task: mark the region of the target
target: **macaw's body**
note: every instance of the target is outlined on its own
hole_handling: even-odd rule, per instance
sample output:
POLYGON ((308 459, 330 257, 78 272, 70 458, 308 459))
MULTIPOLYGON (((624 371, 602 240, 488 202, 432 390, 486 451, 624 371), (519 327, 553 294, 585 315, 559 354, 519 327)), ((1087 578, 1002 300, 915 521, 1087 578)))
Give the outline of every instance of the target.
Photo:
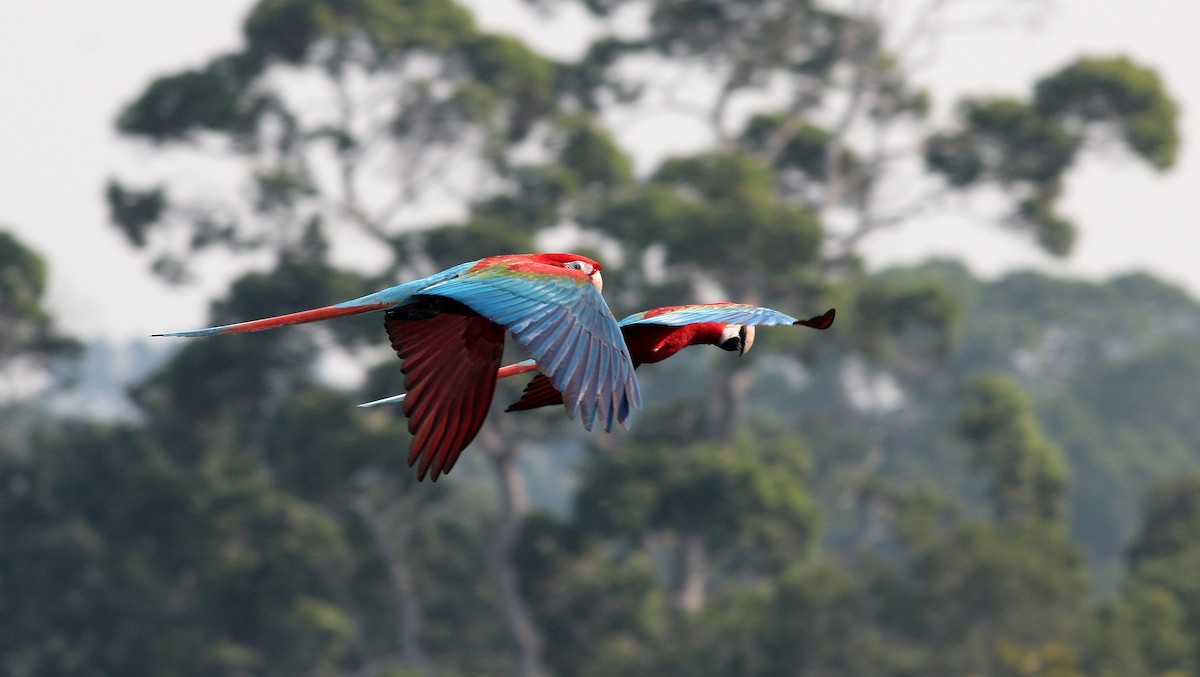
POLYGON ((624 425, 632 409, 642 407, 633 364, 620 329, 600 293, 602 282, 599 263, 578 255, 557 253, 494 256, 456 266, 434 275, 331 306, 265 319, 162 335, 194 337, 254 331, 378 310, 384 311, 384 328, 402 363, 406 396, 403 410, 413 437, 408 464, 417 463, 419 480, 431 471, 433 480, 450 471, 461 452, 477 434, 492 402, 501 361, 506 331, 539 363, 552 383, 568 395, 564 400, 569 417, 581 410, 584 427, 590 430, 598 414, 606 431, 616 422, 624 425))
MULTIPOLYGON (((767 308, 726 302, 663 307, 636 313, 621 320, 619 325, 629 347, 634 367, 662 361, 693 345, 715 345, 724 350, 743 354, 753 345, 756 325, 799 325, 824 330, 833 324, 836 310, 831 309, 821 316, 800 320, 767 308)), ((544 374, 538 374, 526 387, 520 399, 508 407, 507 411, 528 410, 562 402, 562 394, 544 374)), ((502 369, 500 376, 504 377, 535 368, 531 360, 502 369)))

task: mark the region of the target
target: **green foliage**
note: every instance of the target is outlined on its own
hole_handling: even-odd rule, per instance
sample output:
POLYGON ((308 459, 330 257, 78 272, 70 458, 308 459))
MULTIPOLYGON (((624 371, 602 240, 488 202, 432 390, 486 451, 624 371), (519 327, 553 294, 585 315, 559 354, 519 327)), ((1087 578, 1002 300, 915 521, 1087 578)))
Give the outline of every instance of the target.
POLYGON ((1184 628, 1184 610, 1175 596, 1163 587, 1135 584, 1125 587, 1118 598, 1105 604, 1098 610, 1095 631, 1089 647, 1088 673, 1104 677, 1192 674, 1194 638, 1184 628))
POLYGON ((1066 173, 1085 144, 1089 128, 1116 127, 1129 147, 1144 160, 1159 170, 1172 166, 1179 145, 1177 109, 1154 71, 1123 58, 1084 58, 1037 82, 1031 103, 1012 98, 967 99, 960 105, 961 130, 934 133, 926 140, 925 157, 927 169, 943 176, 948 184, 958 190, 984 182, 995 182, 1018 198, 1014 218, 1031 228, 1039 244, 1049 253, 1065 257, 1076 240, 1076 226, 1054 210, 1066 173))
POLYGON ((545 661, 555 674, 613 674, 634 656, 646 651, 662 640, 666 629, 665 616, 668 602, 649 557, 638 554, 613 558, 603 546, 584 539, 574 525, 561 523, 548 516, 535 514, 525 520, 516 554, 523 594, 533 609, 545 639, 545 661))
POLYGON ((971 447, 975 464, 989 469, 992 478, 989 491, 997 518, 1003 521, 1021 521, 1027 519, 1057 519, 1062 518, 1068 471, 1062 453, 1046 438, 1034 416, 1032 403, 1015 382, 1000 375, 984 375, 975 378, 965 389, 964 397, 966 401, 958 423, 958 432, 971 447))
POLYGON ((961 113, 966 126, 976 135, 986 158, 989 154, 999 156, 989 169, 994 178, 1004 184, 1022 181, 1040 184, 1057 179, 1071 163, 1078 142, 1056 121, 1043 117, 1031 106, 1015 99, 992 99, 988 100, 968 100, 963 103, 961 113))
POLYGON ((1180 142, 1178 128, 1178 109, 1155 71, 1137 64, 1126 57, 1105 58, 1084 57, 1039 81, 1035 88, 1034 105, 1042 115, 1060 119, 1075 119, 1087 124, 1098 123, 1116 126, 1132 150, 1157 169, 1165 170, 1174 164, 1180 142))
MULTIPOLYGON (((786 127, 787 119, 783 114, 765 114, 752 117, 743 133, 743 141, 751 151, 766 152, 773 143, 780 143, 781 147, 775 158, 776 167, 781 170, 794 169, 803 173, 811 180, 821 182, 830 181, 826 158, 828 146, 832 141, 832 134, 824 128, 811 124, 804 124, 790 133, 786 127)), ((851 176, 861 175, 861 161, 851 148, 842 148, 840 152, 840 170, 851 176)))
POLYGON ((198 252, 218 245, 236 253, 277 247, 283 253, 297 244, 297 236, 312 222, 333 223, 350 218, 381 245, 388 246, 406 229, 393 220, 396 212, 442 178, 435 155, 473 154, 497 177, 511 170, 513 148, 559 107, 560 67, 515 38, 478 31, 472 13, 450 0, 262 0, 251 11, 244 24, 245 45, 198 68, 155 80, 120 113, 118 129, 127 135, 162 143, 220 143, 251 165, 248 190, 257 219, 237 219, 245 210, 209 199, 165 203, 165 192, 132 192, 113 180, 108 193, 112 220, 133 243, 151 250, 154 271, 169 282, 188 282, 191 260, 198 252), (311 73, 315 92, 327 94, 322 104, 298 108, 289 80, 293 72, 311 73), (392 196, 378 199, 379 189, 362 176, 376 177, 384 156, 402 158, 385 169, 390 172, 403 165, 392 196), (319 168, 330 159, 329 150, 339 167, 334 173, 319 168), (147 243, 151 227, 165 234, 147 243), (168 236, 182 229, 187 237, 168 236))
MULTIPOLYGON (((1164 483, 1155 489, 1145 514, 1143 527, 1129 550, 1129 563, 1133 580, 1165 589, 1177 599, 1184 612, 1184 628, 1190 637, 1196 637, 1200 627, 1200 584, 1196 574, 1200 569, 1200 549, 1195 538, 1197 525, 1200 521, 1200 479, 1193 477, 1164 483)), ((1192 661, 1200 660, 1200 646, 1194 643, 1192 661)))
POLYGON ((780 577, 776 588, 769 594, 760 594, 749 597, 757 603, 746 605, 745 616, 729 624, 739 634, 741 654, 736 662, 724 664, 713 662, 713 675, 739 673, 765 676, 777 673, 782 668, 795 675, 870 674, 904 674, 905 656, 885 646, 870 616, 868 591, 864 589, 862 578, 830 562, 793 566, 780 577))
POLYGON ((475 32, 473 18, 469 12, 450 0, 262 0, 251 12, 242 27, 251 53, 259 62, 274 59, 298 65, 310 57, 315 45, 327 38, 344 39, 361 35, 367 38, 378 52, 376 58, 381 62, 394 54, 417 50, 447 51, 475 32))
POLYGON ((1033 196, 1019 201, 1015 215, 1034 230, 1037 240, 1047 252, 1060 256, 1067 255, 1075 238, 1074 225, 1054 213, 1054 202, 1059 195, 1062 177, 1074 160, 1081 142, 1077 133, 1071 132, 1056 119, 1019 100, 1018 99, 969 99, 961 105, 964 131, 937 133, 927 140, 925 154, 927 169, 943 175, 951 187, 964 188, 985 181, 994 181, 1016 193, 1032 192, 1033 196))
POLYGON ((224 132, 244 141, 263 115, 275 109, 276 101, 247 87, 258 70, 241 55, 214 58, 205 68, 158 78, 133 102, 122 111, 116 123, 121 133, 145 137, 157 144, 190 140, 199 131, 224 132))
POLYGON ((7 674, 263 674, 335 666, 345 650, 350 621, 333 600, 329 575, 345 565, 345 548, 331 521, 251 477, 218 479, 201 471, 186 470, 166 460, 145 433, 73 425, 39 444, 39 453, 25 461, 0 465, 0 522, 9 526, 0 548, 0 587, 6 591, 0 603, 0 663, 7 674))
POLYGON ((493 36, 483 35, 463 45, 463 56, 468 64, 474 79, 487 85, 497 97, 511 100, 513 107, 508 116, 507 133, 510 140, 519 140, 529 132, 535 122, 553 109, 555 102, 555 69, 549 61, 534 52, 517 39, 506 36, 493 36))
POLYGON ((508 220, 476 218, 464 225, 456 224, 434 228, 415 236, 424 250, 440 265, 448 267, 467 260, 474 260, 492 255, 496 251, 519 252, 534 250, 531 237, 510 227, 508 220))
POLYGON ((815 3, 804 1, 780 4, 763 0, 734 3, 706 0, 683 2, 667 0, 651 3, 649 44, 662 54, 676 58, 695 58, 707 61, 734 65, 736 75, 732 83, 739 87, 761 82, 775 69, 790 71, 816 79, 828 77, 847 48, 870 53, 879 38, 877 28, 848 14, 824 10, 815 3))
POLYGON ((48 283, 47 265, 42 257, 5 230, 0 229, 0 369, 19 359, 31 357, 41 359, 57 355, 70 355, 78 350, 78 343, 57 334, 44 299, 48 283))
POLYGON ((821 248, 821 228, 814 214, 803 208, 781 203, 774 199, 772 173, 760 161, 744 153, 720 153, 668 160, 642 189, 621 193, 587 225, 605 230, 629 247, 640 250, 657 244, 666 247, 668 265, 678 266, 681 271, 697 272, 714 280, 736 298, 764 291, 772 296, 788 294, 802 285, 821 248))
POLYGON ((136 247, 143 247, 146 243, 146 235, 149 229, 161 219, 167 204, 167 196, 164 188, 160 187, 142 191, 127 188, 115 180, 110 180, 105 193, 110 212, 110 220, 121 228, 129 241, 136 247))
POLYGON ((734 448, 697 444, 684 448, 672 446, 646 446, 624 452, 618 457, 595 456, 585 470, 574 508, 584 530, 633 541, 645 533, 703 534, 708 547, 716 551, 732 547, 765 548, 777 565, 805 552, 816 532, 816 510, 802 484, 806 465, 805 451, 795 443, 742 444, 734 448))
POLYGON ((575 115, 564 118, 558 123, 564 137, 558 157, 558 164, 574 173, 578 178, 579 184, 586 189, 612 190, 630 184, 633 179, 632 161, 609 134, 588 116, 575 115))
POLYGON ((1122 425, 1149 435, 1157 431, 1173 431, 1189 441, 1200 439, 1200 421, 1196 420, 1194 407, 1190 406, 1193 397, 1200 397, 1200 383, 1195 379, 1200 372, 1200 351, 1192 340, 1181 340, 1169 342, 1105 369, 1082 374, 1077 387, 1079 396, 1092 404, 1099 418, 1111 421, 1122 420, 1122 425))
POLYGON ((853 303, 854 309, 852 316, 854 325, 851 341, 858 350, 882 364, 893 363, 901 354, 924 355, 936 360, 944 358, 956 344, 962 310, 947 286, 937 279, 926 279, 895 282, 883 279, 868 282, 859 289, 853 303))
POLYGON ((912 553, 908 570, 893 583, 897 588, 888 592, 884 621, 926 651, 923 674, 938 675, 971 674, 1002 658, 1008 645, 1023 653, 1051 643, 1077 647, 1086 615, 1087 578, 1082 557, 1062 525, 1032 522, 1001 530, 983 523, 964 521, 937 540, 919 547, 912 553))
POLYGON ((363 417, 352 405, 356 402, 342 393, 323 388, 303 389, 284 404, 273 422, 280 432, 263 443, 263 450, 276 475, 280 487, 304 500, 316 502, 335 501, 353 490, 357 473, 366 468, 387 468, 407 478, 403 455, 395 452, 398 441, 406 438, 407 432, 402 422, 392 419, 363 417))

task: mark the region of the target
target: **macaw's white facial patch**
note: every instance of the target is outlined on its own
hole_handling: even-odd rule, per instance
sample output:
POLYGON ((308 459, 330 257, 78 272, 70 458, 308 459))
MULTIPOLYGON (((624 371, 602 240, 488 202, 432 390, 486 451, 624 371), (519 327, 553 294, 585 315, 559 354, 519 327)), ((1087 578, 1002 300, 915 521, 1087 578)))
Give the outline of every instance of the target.
POLYGON ((730 324, 724 326, 717 344, 721 349, 728 351, 737 351, 741 350, 741 341, 740 332, 741 326, 736 324, 730 324))
POLYGON ((740 350, 740 354, 744 354, 749 351, 754 342, 755 334, 755 327, 752 325, 742 326, 741 329, 740 334, 742 338, 742 344, 740 350))
POLYGON ((600 272, 591 262, 577 260, 567 262, 563 264, 565 268, 581 271, 588 276, 592 284, 600 291, 602 291, 603 281, 600 272))
POLYGON ((745 353, 750 348, 753 343, 754 337, 754 327, 734 324, 724 326, 718 344, 723 349, 729 351, 738 351, 740 356, 745 353))

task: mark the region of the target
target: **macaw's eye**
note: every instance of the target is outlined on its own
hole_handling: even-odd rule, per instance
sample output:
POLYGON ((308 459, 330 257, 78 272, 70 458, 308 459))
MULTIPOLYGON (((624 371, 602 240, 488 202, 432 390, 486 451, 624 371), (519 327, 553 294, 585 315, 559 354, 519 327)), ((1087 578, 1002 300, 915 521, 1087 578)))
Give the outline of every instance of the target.
POLYGON ((591 264, 581 261, 571 261, 565 263, 563 267, 570 269, 579 270, 590 276, 592 272, 592 268, 591 264))

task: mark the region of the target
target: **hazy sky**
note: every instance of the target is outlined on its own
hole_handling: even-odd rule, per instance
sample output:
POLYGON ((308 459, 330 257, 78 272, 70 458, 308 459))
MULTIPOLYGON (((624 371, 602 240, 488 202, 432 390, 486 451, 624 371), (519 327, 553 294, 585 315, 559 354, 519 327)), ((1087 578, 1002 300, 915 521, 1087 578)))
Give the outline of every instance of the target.
MULTIPOLYGON (((198 326, 206 319, 206 302, 225 282, 212 274, 198 288, 167 290, 145 271, 145 264, 107 223, 102 191, 108 176, 128 176, 158 160, 153 152, 117 139, 112 129, 115 113, 155 75, 195 65, 239 43, 239 22, 252 0, 60 0, 50 3, 8 3, 0 12, 0 222, 51 259, 52 300, 65 330, 79 337, 134 338, 159 330, 198 326)), ((1196 73, 1200 57, 1200 3, 1193 0, 1052 0, 1039 26, 947 36, 932 67, 918 75, 942 105, 965 93, 1026 95, 1033 80, 1084 52, 1102 55, 1124 53, 1158 70, 1181 104, 1184 147, 1178 166, 1162 176, 1120 157, 1090 157, 1072 172, 1062 209, 1082 227, 1079 245, 1066 261, 1052 261, 1019 239, 949 218, 926 222, 876 240, 870 252, 876 261, 914 261, 935 253, 966 257, 975 270, 988 274, 1031 265, 1060 274, 1096 277, 1132 270, 1148 270, 1200 294, 1200 142, 1200 74, 1196 73)), ((485 9, 479 18, 486 27, 514 29, 527 20, 506 2, 474 2, 485 9)), ((568 31, 556 29, 534 39, 543 48, 563 52, 568 31)), ((649 136, 662 133, 648 128, 640 132, 649 136)))

